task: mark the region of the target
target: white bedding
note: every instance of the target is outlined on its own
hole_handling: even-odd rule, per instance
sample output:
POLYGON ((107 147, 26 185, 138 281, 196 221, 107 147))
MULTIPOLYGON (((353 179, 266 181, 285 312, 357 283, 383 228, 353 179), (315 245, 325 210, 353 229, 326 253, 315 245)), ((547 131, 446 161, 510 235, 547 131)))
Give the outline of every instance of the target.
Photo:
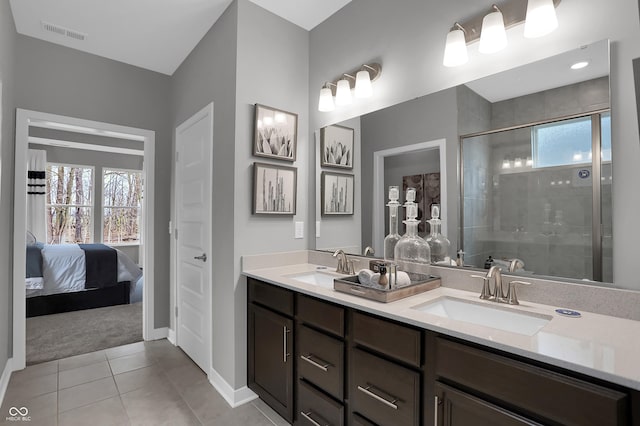
MULTIPOLYGON (((76 244, 62 244, 58 245, 44 245, 41 251, 42 255, 42 284, 38 285, 37 278, 27 278, 26 285, 26 297, 31 297, 61 293, 83 291, 85 290, 86 270, 85 256, 84 251, 76 244)), ((134 283, 142 276, 142 270, 127 256, 116 248, 118 269, 118 282, 127 281, 134 283)))

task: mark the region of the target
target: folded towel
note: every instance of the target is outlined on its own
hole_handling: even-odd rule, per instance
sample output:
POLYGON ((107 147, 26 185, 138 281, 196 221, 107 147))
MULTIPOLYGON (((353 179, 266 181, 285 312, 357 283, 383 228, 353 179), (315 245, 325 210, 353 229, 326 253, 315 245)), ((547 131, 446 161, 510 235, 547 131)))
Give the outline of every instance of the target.
POLYGON ((29 290, 36 290, 43 289, 43 285, 44 281, 42 277, 29 277, 27 278, 26 279, 26 289, 29 290))
POLYGON ((411 281, 409 276, 406 272, 402 271, 397 271, 396 278, 395 286, 406 286, 411 284, 411 281))
POLYGON ((358 272, 358 279, 361 284, 366 285, 370 285, 372 281, 372 278, 374 274, 374 272, 368 269, 363 269, 358 272))
POLYGON ((379 285, 380 275, 380 273, 374 273, 371 277, 370 283, 374 285, 379 285))

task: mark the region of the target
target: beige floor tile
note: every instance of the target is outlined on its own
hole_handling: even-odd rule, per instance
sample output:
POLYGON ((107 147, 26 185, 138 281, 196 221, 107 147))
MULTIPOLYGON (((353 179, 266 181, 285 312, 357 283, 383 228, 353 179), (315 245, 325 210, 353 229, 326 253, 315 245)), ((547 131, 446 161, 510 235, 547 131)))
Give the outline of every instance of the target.
POLYGON ((106 350, 106 355, 108 359, 113 359, 129 355, 140 352, 143 352, 147 349, 143 341, 134 343, 109 349, 106 350))
POLYGON ((258 398, 251 402, 254 406, 276 426, 289 426, 290 424, 285 420, 262 400, 258 398))
MULTIPOLYGON (((55 419, 57 415, 57 392, 52 392, 26 400, 15 400, 9 395, 6 396, 4 401, 0 410, 0 420, 5 420, 6 416, 9 415, 9 409, 12 407, 20 408, 25 407, 28 411, 28 415, 31 419, 30 425, 33 422, 50 422, 51 418, 55 419)), ((10 422, 14 424, 25 423, 23 422, 10 422)))
POLYGON ((223 398, 208 381, 197 381, 199 382, 185 388, 182 392, 182 396, 188 405, 202 423, 208 423, 221 416, 226 414, 232 410, 231 406, 223 398))
POLYGON ((59 371, 63 371, 101 362, 106 361, 106 355, 104 350, 89 353, 75 356, 59 360, 59 371))
POLYGON ((59 413, 86 405, 106 399, 118 395, 117 389, 114 381, 112 377, 102 379, 65 389, 59 391, 59 399, 58 403, 59 413))
POLYGON ((58 388, 61 389, 69 388, 81 384, 112 376, 111 370, 107 361, 102 362, 59 372, 58 388))
POLYGON ((22 370, 17 371, 12 373, 12 380, 20 381, 24 380, 58 373, 58 360, 42 363, 29 366, 22 370))
POLYGON ((203 423, 207 426, 218 426, 222 425, 227 426, 273 426, 273 423, 267 418, 251 403, 247 403, 230 411, 227 413, 207 423, 203 423))
POLYGON ((132 425, 152 425, 156 426, 169 425, 179 425, 184 426, 197 425, 201 424, 186 403, 173 387, 156 388, 158 387, 146 387, 125 394, 121 398, 126 411, 132 425))
POLYGON ((194 363, 190 359, 188 363, 183 363, 176 367, 171 368, 164 370, 167 377, 179 392, 182 393, 187 388, 192 385, 200 382, 207 381, 207 375, 194 363))
POLYGON ((156 361, 159 364, 166 369, 176 367, 188 363, 192 363, 192 360, 180 349, 176 347, 171 345, 170 347, 162 348, 161 349, 155 348, 148 348, 147 351, 156 361))
POLYGON ((25 401, 37 396, 57 391, 58 375, 57 373, 44 376, 40 376, 21 380, 17 380, 11 379, 7 392, 6 398, 16 401, 24 400, 25 401))
POLYGON ((113 359, 109 360, 109 364, 114 375, 119 374, 130 371, 149 366, 155 363, 155 360, 150 355, 145 352, 142 352, 113 359))
POLYGON ((119 374, 114 376, 118 390, 121 395, 143 387, 152 386, 160 387, 165 386, 172 386, 160 368, 154 365, 119 374))
POLYGON ((59 426, 85 426, 89 425, 104 426, 124 426, 130 424, 123 405, 119 396, 110 398, 61 413, 59 417, 59 426))

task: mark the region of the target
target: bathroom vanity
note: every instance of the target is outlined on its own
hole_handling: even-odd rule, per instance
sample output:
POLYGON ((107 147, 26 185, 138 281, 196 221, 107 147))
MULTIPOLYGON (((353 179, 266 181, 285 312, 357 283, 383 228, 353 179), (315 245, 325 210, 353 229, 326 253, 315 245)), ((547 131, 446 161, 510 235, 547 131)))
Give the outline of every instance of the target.
POLYGON ((640 347, 633 336, 640 336, 640 322, 586 313, 579 319, 550 316, 551 307, 523 302, 523 306, 504 308, 528 315, 549 318, 545 325, 532 335, 530 331, 514 332, 439 317, 424 311, 420 307, 448 298, 476 304, 477 294, 445 287, 387 304, 338 293, 328 286, 297 281, 295 277, 308 276, 316 265, 297 264, 246 270, 248 290, 248 386, 290 423, 304 425, 514 425, 523 424, 604 425, 640 425, 640 370, 634 366, 640 354, 640 347), (605 328, 612 325, 627 338, 607 337, 605 328), (586 353, 594 353, 597 360, 584 359, 586 353))

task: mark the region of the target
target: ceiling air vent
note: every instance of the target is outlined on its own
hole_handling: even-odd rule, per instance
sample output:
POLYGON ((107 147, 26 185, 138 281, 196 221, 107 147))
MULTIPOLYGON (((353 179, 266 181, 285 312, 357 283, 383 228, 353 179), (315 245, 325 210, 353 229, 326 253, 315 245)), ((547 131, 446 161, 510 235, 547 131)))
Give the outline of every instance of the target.
POLYGON ((57 25, 43 21, 41 21, 42 27, 44 30, 50 32, 67 37, 77 40, 82 41, 87 37, 87 34, 74 30, 73 30, 57 25))

